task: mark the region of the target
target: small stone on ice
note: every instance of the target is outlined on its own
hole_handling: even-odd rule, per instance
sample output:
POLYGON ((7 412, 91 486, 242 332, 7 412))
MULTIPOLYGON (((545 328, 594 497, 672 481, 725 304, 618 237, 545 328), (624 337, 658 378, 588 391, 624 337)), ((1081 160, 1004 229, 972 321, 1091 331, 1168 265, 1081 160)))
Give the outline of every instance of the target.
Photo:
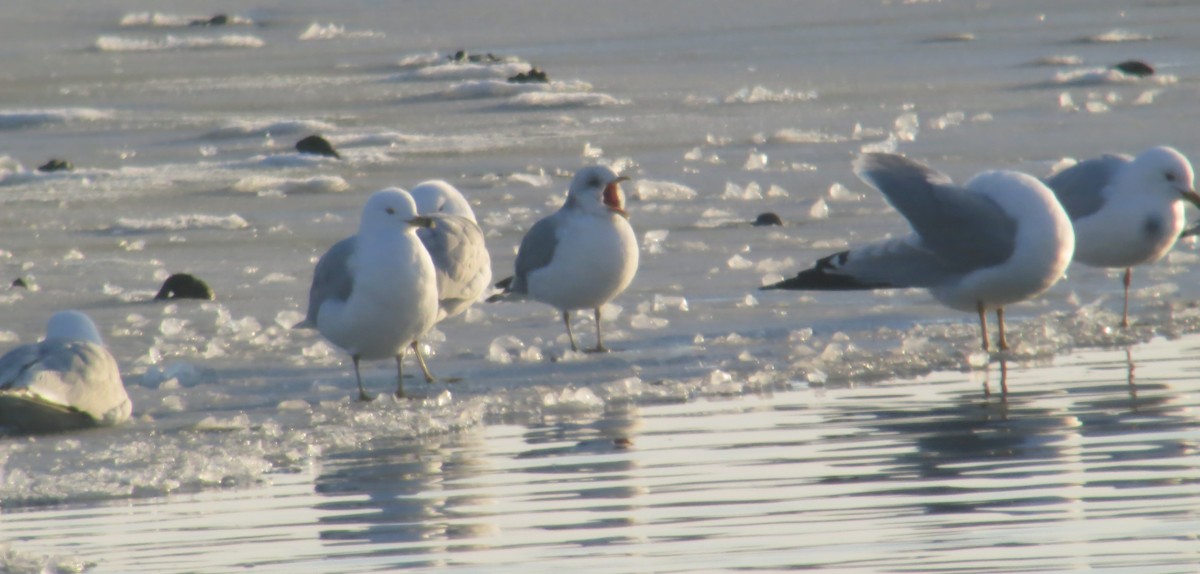
POLYGON ((756 219, 751 224, 755 226, 779 226, 783 225, 781 217, 777 214, 773 212, 765 212, 758 215, 756 219))

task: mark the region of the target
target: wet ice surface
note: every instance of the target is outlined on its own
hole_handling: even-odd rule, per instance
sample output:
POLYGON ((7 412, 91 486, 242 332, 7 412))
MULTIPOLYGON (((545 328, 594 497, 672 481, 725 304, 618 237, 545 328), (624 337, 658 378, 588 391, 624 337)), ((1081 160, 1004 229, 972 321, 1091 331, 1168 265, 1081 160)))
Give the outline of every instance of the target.
MULTIPOLYGON (((204 571, 240 570, 244 564, 341 571, 405 564, 548 570, 585 555, 601 570, 672 569, 822 566, 844 570, 967 569, 969 555, 993 571, 1129 567, 1134 546, 1153 549, 1144 567, 1176 572, 1196 561, 1181 533, 1195 532, 1194 469, 1195 337, 1200 328, 1196 239, 1185 240, 1162 262, 1135 272, 1132 330, 1118 331, 1121 285, 1118 272, 1077 267, 1043 298, 1009 307, 1008 403, 1000 402, 997 358, 980 352, 973 317, 946 310, 922 292, 810 293, 756 291, 833 251, 907 231, 900 217, 849 171, 859 151, 900 151, 962 179, 985 168, 1006 167, 1043 175, 1068 159, 1170 143, 1195 158, 1199 136, 1178 124, 1196 101, 1189 6, 1140 7, 1115 24, 1105 14, 1015 1, 983 11, 945 3, 823 4, 818 12, 743 7, 737 26, 706 5, 609 26, 592 5, 565 3, 534 30, 520 8, 478 19, 432 7, 332 15, 313 2, 231 15, 230 27, 190 29, 191 11, 129 12, 110 6, 55 22, 0 20, 0 42, 18 57, 0 96, 0 349, 34 340, 51 311, 76 306, 93 316, 123 366, 135 419, 121 428, 59 436, 0 439, 1 562, 11 570, 162 571, 166 555, 204 571), (635 179, 625 186, 643 265, 630 290, 604 309, 607 355, 572 353, 557 313, 536 303, 480 305, 428 336, 430 368, 452 384, 405 380, 413 400, 395 402, 391 362, 363 363, 374 404, 357 404, 349 360, 311 331, 297 331, 317 255, 355 229, 364 197, 382 187, 446 178, 468 194, 488 239, 497 278, 507 276, 524 230, 560 205, 572 171, 592 161, 609 163, 635 179), (150 302, 162 281, 174 272, 192 272, 213 286, 217 301, 150 302), (1141 80, 1108 77, 1107 66, 1137 56, 1163 73, 1141 80), (297 154, 294 142, 320 132, 340 150, 343 160, 297 154), (548 72, 548 86, 503 82, 532 64, 548 72), (277 542, 319 539, 324 545, 305 555, 278 551, 277 542), (450 62, 457 49, 498 55, 495 63, 450 62), (72 172, 35 171, 50 156, 73 161, 72 172), (781 215, 781 228, 749 225, 763 211, 781 215), (205 556, 207 547, 236 542, 238 555, 205 556), (147 535, 167 519, 169 536, 147 535), (7 289, 18 276, 33 288, 7 289)), ((589 313, 577 313, 573 328, 586 347, 595 333, 589 313)))

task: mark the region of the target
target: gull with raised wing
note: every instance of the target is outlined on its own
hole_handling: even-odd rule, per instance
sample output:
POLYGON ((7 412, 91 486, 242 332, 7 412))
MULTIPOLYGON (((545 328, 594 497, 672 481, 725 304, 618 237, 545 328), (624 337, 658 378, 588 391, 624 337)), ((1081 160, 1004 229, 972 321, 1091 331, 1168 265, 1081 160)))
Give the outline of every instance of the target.
POLYGON ((77 311, 59 311, 48 320, 45 338, 39 343, 19 346, 0 358, 0 426, 19 432, 54 432, 101 426, 116 425, 130 418, 132 405, 121 378, 117 362, 105 346, 96 326, 87 315, 77 311))
POLYGON ((570 315, 571 310, 593 309, 596 327, 596 345, 588 351, 604 352, 601 324, 601 307, 624 291, 636 275, 639 259, 637 240, 624 207, 624 196, 619 184, 628 179, 603 166, 589 166, 578 171, 571 182, 565 203, 558 211, 534 224, 523 238, 517 253, 514 276, 497 283, 505 292, 488 300, 529 298, 548 304, 560 311, 573 350, 579 351, 571 328, 570 315))
POLYGON ((431 218, 433 226, 419 228, 416 233, 430 254, 436 271, 439 303, 437 322, 462 313, 478 300, 489 286, 492 279, 491 263, 483 232, 478 225, 474 212, 467 200, 455 187, 442 180, 431 180, 422 183, 410 190, 419 214, 431 218))
POLYGON ((397 397, 404 397, 402 360, 408 347, 413 349, 427 381, 434 381, 421 354, 417 340, 434 325, 438 312, 437 285, 433 261, 414 231, 419 227, 427 227, 433 223, 428 217, 418 216, 413 198, 404 190, 389 188, 372 194, 364 207, 358 233, 335 244, 317 262, 310 291, 307 317, 297 327, 315 327, 326 339, 351 354, 361 401, 372 400, 363 387, 359 366, 359 361, 395 357, 397 369, 397 397))
POLYGON ((1200 207, 1200 196, 1195 192, 1193 168, 1185 155, 1170 147, 1153 147, 1132 158, 1126 155, 1111 154, 1083 161, 1053 174, 1044 181, 1054 192, 1072 220, 1077 241, 1074 259, 1092 267, 1125 268, 1123 279, 1124 291, 1122 326, 1128 327, 1129 290, 1132 282, 1132 267, 1157 262, 1173 247, 1185 226, 1183 201, 1200 207))
POLYGON ((978 313, 984 350, 990 350, 986 311, 995 310, 999 327, 999 349, 1008 349, 1004 326, 1004 307, 1044 292, 1061 278, 1074 252, 1074 237, 1068 216, 1048 188, 1031 175, 1001 170, 981 172, 960 188, 949 176, 900 155, 868 152, 854 163, 858 177, 878 189, 912 226, 914 233, 826 256, 795 277, 761 288, 804 290, 860 290, 916 287, 928 289, 939 302, 953 309, 978 313))

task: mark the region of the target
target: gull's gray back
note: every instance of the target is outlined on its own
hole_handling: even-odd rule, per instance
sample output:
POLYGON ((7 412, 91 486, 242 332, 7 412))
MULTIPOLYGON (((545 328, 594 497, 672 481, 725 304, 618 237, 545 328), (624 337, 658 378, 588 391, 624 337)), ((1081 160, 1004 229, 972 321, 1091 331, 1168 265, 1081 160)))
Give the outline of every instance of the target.
POLYGON ((1095 213, 1103 207, 1105 198, 1103 191, 1114 179, 1117 173, 1133 160, 1127 155, 1107 154, 1100 157, 1086 160, 1055 173, 1045 179, 1044 183, 1053 191, 1072 221, 1095 213))
POLYGON ((491 281, 490 259, 485 246, 483 232, 475 222, 465 217, 444 213, 438 213, 427 216, 434 220, 434 227, 417 229, 417 234, 430 255, 436 268, 440 307, 447 316, 455 314, 477 299, 491 281))

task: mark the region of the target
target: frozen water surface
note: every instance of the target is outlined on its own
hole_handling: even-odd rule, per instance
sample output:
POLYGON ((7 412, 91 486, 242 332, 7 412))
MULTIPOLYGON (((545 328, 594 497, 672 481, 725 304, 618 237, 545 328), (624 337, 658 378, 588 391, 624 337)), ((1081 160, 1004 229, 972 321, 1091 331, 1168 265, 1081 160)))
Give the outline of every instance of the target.
MULTIPOLYGON (((53 310, 77 307, 93 316, 123 368, 135 418, 123 427, 64 435, 0 438, 0 571, 242 571, 250 569, 344 572, 418 566, 471 571, 669 571, 822 568, 839 571, 1192 571, 1197 560, 1197 363, 1200 286, 1194 237, 1136 275, 1131 330, 1119 330, 1120 272, 1075 266, 1047 295, 1009 307, 1010 354, 981 353, 973 317, 942 308, 921 291, 821 293, 756 291, 836 250, 909 231, 900 216, 849 171, 851 159, 864 150, 897 150, 962 180, 986 168, 1020 169, 1041 177, 1066 160, 1166 144, 1200 157, 1200 135, 1184 121, 1194 106, 1200 55, 1188 41, 1200 12, 1189 3, 939 2, 672 3, 409 3, 340 11, 314 1, 270 2, 230 15, 227 26, 190 26, 213 16, 178 2, 136 9, 103 0, 47 18, 33 0, 17 0, 0 20, 0 100, 0 350, 35 340, 53 310), (391 399, 395 370, 390 361, 364 363, 365 383, 380 399, 358 404, 349 359, 311 331, 298 330, 316 257, 356 228, 362 202, 374 190, 443 178, 465 191, 486 233, 497 278, 510 274, 517 244, 534 221, 558 208, 573 170, 599 161, 634 178, 624 186, 643 261, 632 287, 603 311, 608 354, 571 353, 558 312, 538 303, 480 304, 423 340, 437 384, 407 378, 410 400, 391 399), (175 271, 196 274, 214 288, 216 301, 151 302, 162 280, 175 271), (300 155, 292 145, 312 132, 333 141, 343 160, 300 155), (1161 74, 1141 79, 1112 76, 1109 66, 1133 57, 1153 64, 1161 74), (547 72, 550 84, 509 84, 505 78, 535 66, 547 72), (50 157, 72 161, 71 172, 37 172, 50 157), (750 225, 764 211, 780 215, 782 228, 750 225), (458 50, 490 60, 451 61, 458 50)), ((572 326, 585 347, 596 334, 591 313, 581 312, 572 326)))

